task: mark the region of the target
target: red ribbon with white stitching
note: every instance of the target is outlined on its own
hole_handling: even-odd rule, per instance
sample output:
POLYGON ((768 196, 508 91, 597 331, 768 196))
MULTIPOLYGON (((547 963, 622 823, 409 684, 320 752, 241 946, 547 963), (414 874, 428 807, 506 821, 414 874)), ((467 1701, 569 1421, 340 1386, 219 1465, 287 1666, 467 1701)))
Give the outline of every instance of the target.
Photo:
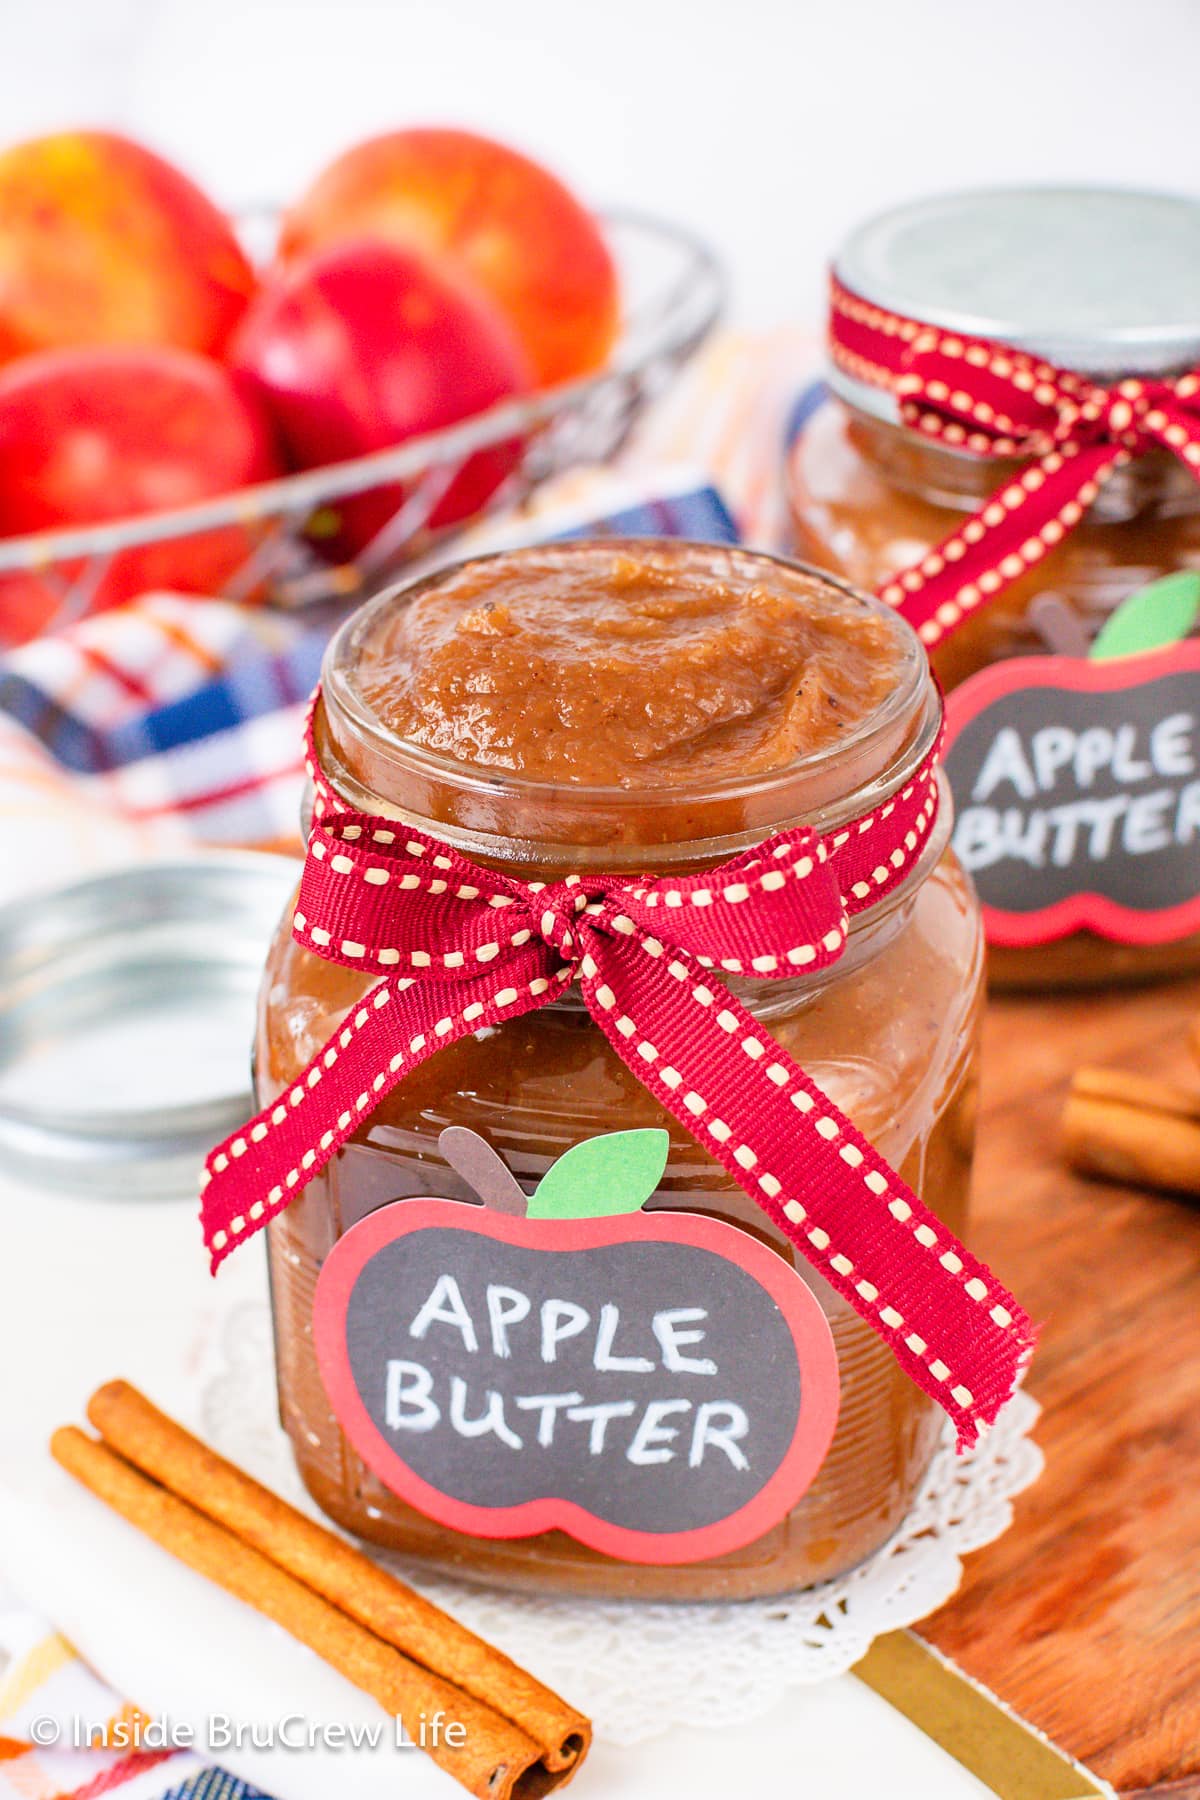
POLYGON ((882 585, 879 596, 899 610, 931 649, 948 636, 975 610, 1033 567, 1079 523, 1104 483, 1117 469, 1156 447, 1168 450, 1200 481, 1200 370, 1171 379, 1126 379, 1108 388, 1000 342, 942 330, 867 302, 833 278, 829 334, 831 358, 850 378, 893 394, 902 424, 936 442, 987 457, 1031 460, 957 529, 919 561, 882 585))
POLYGON ((391 820, 346 808, 320 772, 309 719, 309 759, 317 803, 293 926, 296 941, 319 956, 378 978, 288 1090, 209 1155, 201 1215, 214 1266, 293 1199, 407 1073, 454 1040, 550 1003, 576 980, 591 1018, 636 1077, 727 1171, 887 1344, 903 1368, 954 1419, 961 1447, 971 1445, 1010 1395, 1033 1345, 1031 1323, 1018 1304, 719 980, 717 972, 783 978, 831 966, 844 952, 850 920, 906 881, 922 854, 939 806, 936 751, 902 789, 875 810, 826 836, 806 827, 783 832, 706 874, 655 879, 587 875, 541 885, 477 866, 444 842, 391 820))

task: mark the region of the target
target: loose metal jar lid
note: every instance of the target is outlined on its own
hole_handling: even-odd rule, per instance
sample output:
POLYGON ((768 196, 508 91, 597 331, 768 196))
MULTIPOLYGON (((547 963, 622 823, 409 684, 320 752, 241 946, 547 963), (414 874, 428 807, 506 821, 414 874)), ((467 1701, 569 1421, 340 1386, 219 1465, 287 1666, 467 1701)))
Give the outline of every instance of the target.
POLYGON ((0 908, 0 1166, 25 1180, 109 1198, 162 1198, 196 1193, 203 1155, 251 1109, 250 1064, 255 998, 272 933, 299 874, 299 864, 288 857, 233 852, 134 867, 0 908))
MULTIPOLYGON (((1160 193, 1080 186, 978 190, 924 199, 877 215, 852 232, 835 259, 834 272, 844 286, 874 305, 944 329, 1012 344, 1058 365, 1108 380, 1127 374, 1166 374, 1200 362, 1200 199, 1160 193)), ((832 369, 830 380, 849 400, 877 416, 896 417, 892 397, 832 369)))

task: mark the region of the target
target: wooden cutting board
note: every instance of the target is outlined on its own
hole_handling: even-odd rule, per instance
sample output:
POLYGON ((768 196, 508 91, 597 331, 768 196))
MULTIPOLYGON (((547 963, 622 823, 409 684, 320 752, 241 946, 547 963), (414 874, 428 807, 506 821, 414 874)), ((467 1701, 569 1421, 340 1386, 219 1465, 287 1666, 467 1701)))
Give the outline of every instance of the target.
POLYGON ((1046 1411, 1037 1433, 1048 1463, 1040 1483, 1017 1501, 1014 1529, 967 1560, 963 1588, 922 1630, 931 1641, 1122 1793, 1200 1800, 1200 1204, 1085 1181, 1067 1170, 1057 1150, 1057 1126, 1069 1074, 1081 1063, 1121 1066, 1200 1086, 1200 1071, 1185 1045, 1187 1026, 1200 1012, 1200 980, 1153 988, 1055 999, 1006 998, 993 1001, 987 1021, 973 1243, 1044 1326, 1028 1385, 1046 1411))

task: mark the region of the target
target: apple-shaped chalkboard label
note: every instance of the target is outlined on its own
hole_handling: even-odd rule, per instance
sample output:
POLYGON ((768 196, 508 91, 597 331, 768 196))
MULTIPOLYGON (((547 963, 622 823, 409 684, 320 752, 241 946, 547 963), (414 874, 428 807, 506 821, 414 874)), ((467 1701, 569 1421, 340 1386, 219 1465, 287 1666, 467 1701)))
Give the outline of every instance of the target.
POLYGON ((1061 656, 1014 658, 981 671, 948 695, 945 764, 955 801, 954 847, 979 890, 989 942, 1005 946, 1035 946, 1085 929, 1119 943, 1170 943, 1200 929, 1200 643, 1190 640, 1143 652, 1136 650, 1156 621, 1163 631, 1179 629, 1196 615, 1191 586, 1163 583, 1134 597, 1112 619, 1088 658, 1061 656))
POLYGON ((395 1201, 366 1216, 338 1241, 322 1266, 314 1303, 314 1340, 329 1400, 352 1446, 380 1479, 405 1501, 456 1531, 501 1539, 561 1529, 586 1545, 626 1560, 663 1565, 704 1560, 751 1543, 784 1517, 809 1486, 825 1458, 837 1420, 840 1383, 831 1332, 816 1298, 788 1262, 745 1230, 696 1213, 640 1211, 661 1180, 669 1142, 665 1130, 628 1131, 584 1140, 553 1165, 529 1200, 484 1140, 459 1128, 442 1135, 446 1158, 481 1195, 484 1205, 436 1197, 395 1201))

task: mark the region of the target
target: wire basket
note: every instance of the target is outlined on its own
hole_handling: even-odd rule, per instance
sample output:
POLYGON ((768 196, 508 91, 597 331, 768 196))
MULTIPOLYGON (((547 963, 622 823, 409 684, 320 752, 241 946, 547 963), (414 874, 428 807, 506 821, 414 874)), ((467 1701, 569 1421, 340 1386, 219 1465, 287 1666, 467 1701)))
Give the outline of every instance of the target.
POLYGON ((57 610, 45 629, 57 628, 86 613, 118 553, 235 527, 245 531, 249 554, 221 588, 221 597, 294 607, 342 597, 363 597, 385 584, 409 560, 491 512, 518 504, 544 481, 576 464, 607 460, 621 447, 640 412, 662 391, 705 338, 721 314, 725 293, 724 275, 715 256, 703 242, 680 227, 623 211, 600 217, 618 266, 624 310, 622 333, 604 370, 592 376, 505 402, 455 425, 364 456, 248 487, 200 504, 105 524, 0 539, 0 574, 31 572, 54 593, 57 610), (317 527, 323 513, 341 503, 386 488, 401 496, 389 519, 351 562, 333 563, 321 555, 317 527), (471 456, 501 446, 510 447, 513 467, 479 513, 437 532, 429 524, 443 495, 471 456))

